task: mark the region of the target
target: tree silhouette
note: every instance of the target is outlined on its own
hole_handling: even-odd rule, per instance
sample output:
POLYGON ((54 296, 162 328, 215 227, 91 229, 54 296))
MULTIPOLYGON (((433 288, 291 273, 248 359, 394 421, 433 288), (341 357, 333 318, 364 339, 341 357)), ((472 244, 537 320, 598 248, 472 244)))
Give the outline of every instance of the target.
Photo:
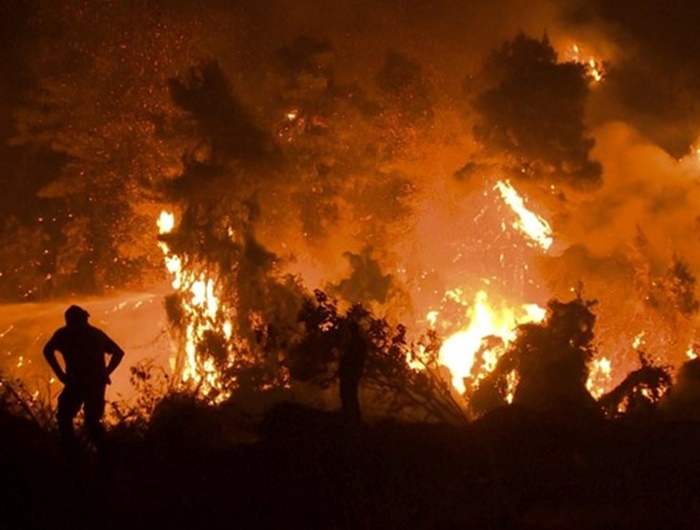
POLYGON ((584 111, 588 90, 584 66, 574 62, 558 63, 556 54, 546 35, 540 41, 521 34, 507 42, 484 63, 482 74, 486 87, 473 99, 473 106, 480 118, 474 129, 474 136, 482 143, 487 154, 505 159, 505 166, 522 178, 552 178, 565 180, 575 185, 585 187, 599 183, 602 167, 588 158, 594 140, 585 136, 584 111))
POLYGON ((606 416, 610 418, 620 417, 624 415, 637 416, 651 412, 671 386, 672 381, 670 373, 670 367, 657 365, 652 362, 644 351, 638 350, 638 356, 641 367, 628 374, 623 381, 612 390, 601 397, 599 403, 606 416))
POLYGON ((189 61, 187 51, 197 46, 195 41, 182 41, 183 24, 151 2, 137 0, 128 6, 111 3, 96 4, 85 9, 75 2, 61 3, 37 2, 32 24, 34 53, 29 56, 27 68, 36 75, 15 112, 15 129, 11 142, 16 149, 25 149, 45 161, 40 171, 30 166, 25 169, 24 180, 30 182, 55 226, 50 231, 51 243, 45 260, 47 265, 58 264, 52 272, 52 292, 95 292, 118 287, 137 287, 162 277, 161 257, 157 250, 155 231, 144 229, 152 226, 158 210, 149 193, 155 184, 177 172, 183 147, 188 135, 179 122, 181 115, 171 102, 165 89, 167 78, 189 61))

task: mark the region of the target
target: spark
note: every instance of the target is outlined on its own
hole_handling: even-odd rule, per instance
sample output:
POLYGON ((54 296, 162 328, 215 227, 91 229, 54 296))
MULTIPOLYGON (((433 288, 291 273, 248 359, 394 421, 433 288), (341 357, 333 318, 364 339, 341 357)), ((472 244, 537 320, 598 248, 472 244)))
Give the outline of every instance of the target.
POLYGON ((439 314, 438 312, 433 310, 434 311, 429 311, 427 315, 426 314, 426 319, 429 323, 431 327, 435 327, 439 314))

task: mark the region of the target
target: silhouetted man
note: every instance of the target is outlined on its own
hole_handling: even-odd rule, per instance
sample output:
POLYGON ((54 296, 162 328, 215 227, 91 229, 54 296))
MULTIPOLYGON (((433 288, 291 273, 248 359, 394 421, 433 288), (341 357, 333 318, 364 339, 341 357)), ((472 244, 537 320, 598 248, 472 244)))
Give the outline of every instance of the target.
POLYGON ((340 397, 343 416, 352 423, 358 423, 362 420, 358 396, 359 383, 363 372, 368 348, 368 344, 361 327, 356 321, 349 321, 344 349, 340 356, 338 373, 340 382, 340 397))
POLYGON ((123 350, 104 332, 88 323, 89 312, 73 304, 65 312, 66 326, 58 329, 44 347, 43 354, 59 380, 65 385, 58 399, 58 408, 57 417, 60 436, 65 449, 70 455, 75 450, 76 442, 73 421, 80 410, 84 406, 85 424, 89 435, 101 457, 105 458, 105 432, 101 421, 105 407, 105 386, 110 383, 110 375, 118 366, 124 355, 123 350), (57 360, 56 351, 61 353, 64 361, 65 371, 57 360), (111 354, 109 364, 105 364, 105 354, 111 354))

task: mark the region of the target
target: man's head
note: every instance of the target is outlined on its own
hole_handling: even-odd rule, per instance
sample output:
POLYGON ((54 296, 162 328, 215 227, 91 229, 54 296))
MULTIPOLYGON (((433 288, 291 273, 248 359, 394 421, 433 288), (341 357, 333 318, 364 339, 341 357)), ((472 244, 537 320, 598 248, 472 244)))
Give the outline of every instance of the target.
POLYGON ((90 316, 88 312, 82 308, 76 305, 71 305, 64 313, 66 324, 69 326, 78 326, 87 324, 88 318, 90 316))

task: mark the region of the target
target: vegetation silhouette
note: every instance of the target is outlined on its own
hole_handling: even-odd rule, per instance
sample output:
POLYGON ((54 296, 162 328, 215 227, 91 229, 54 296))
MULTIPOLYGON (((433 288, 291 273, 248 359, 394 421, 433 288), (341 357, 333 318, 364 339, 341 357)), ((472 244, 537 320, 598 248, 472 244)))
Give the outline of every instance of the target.
MULTIPOLYGON (((172 528, 206 526, 340 528, 378 527, 407 528, 457 527, 462 528, 547 527, 564 524, 568 528, 618 527, 641 528, 666 524, 680 528, 689 528, 699 515, 692 502, 700 458, 694 448, 700 438, 697 359, 684 364, 670 390, 670 372, 640 356, 641 366, 610 394, 595 402, 584 387, 594 349, 595 303, 579 296, 568 302, 553 300, 543 323, 523 325, 491 376, 475 386, 469 413, 443 380, 436 361, 440 343, 438 336, 424 337, 420 345, 408 342, 404 327, 390 325, 361 306, 344 306, 321 291, 305 299, 298 316, 301 331, 281 361, 292 388, 277 397, 277 405, 250 414, 245 405, 251 383, 220 404, 179 387, 153 363, 144 362, 132 369, 132 380, 140 392, 134 404, 115 404, 111 437, 120 448, 113 489, 108 494, 88 481, 84 487, 67 487, 55 447, 55 427, 41 411, 46 407, 18 384, 4 377, 0 389, 0 459, 3 465, 1 520, 3 528, 112 527, 152 528, 153 520, 172 528), (360 429, 348 429, 336 405, 323 409, 292 401, 297 383, 337 397, 340 362, 348 346, 348 330, 361 323, 366 340, 366 355, 358 392, 364 423, 360 429), (60 507, 78 503, 91 509, 77 517, 60 507), (510 405, 505 398, 513 372, 519 382, 510 405), (31 509, 31 495, 47 499, 42 510, 31 509), (426 369, 412 368, 421 361, 426 369)), ((270 390, 258 389, 258 398, 270 390)))
POLYGON ((607 417, 619 417, 624 416, 629 417, 647 414, 654 414, 661 399, 672 386, 672 378, 669 366, 656 366, 643 351, 639 350, 638 355, 641 366, 627 375, 622 382, 599 399, 599 404, 607 417))
POLYGON ((406 337, 406 328, 401 325, 392 325, 359 306, 352 306, 345 313, 341 313, 337 302, 322 291, 316 290, 313 298, 307 298, 299 314, 299 318, 303 325, 304 332, 300 339, 291 345, 284 362, 293 380, 310 381, 322 388, 327 388, 336 383, 338 374, 337 367, 342 354, 347 330, 361 323, 369 343, 362 373, 362 387, 372 401, 375 408, 390 416, 406 416, 427 421, 445 421, 453 423, 462 423, 466 421, 465 413, 444 378, 437 361, 440 343, 436 335, 430 332, 417 343, 410 343, 406 337))

